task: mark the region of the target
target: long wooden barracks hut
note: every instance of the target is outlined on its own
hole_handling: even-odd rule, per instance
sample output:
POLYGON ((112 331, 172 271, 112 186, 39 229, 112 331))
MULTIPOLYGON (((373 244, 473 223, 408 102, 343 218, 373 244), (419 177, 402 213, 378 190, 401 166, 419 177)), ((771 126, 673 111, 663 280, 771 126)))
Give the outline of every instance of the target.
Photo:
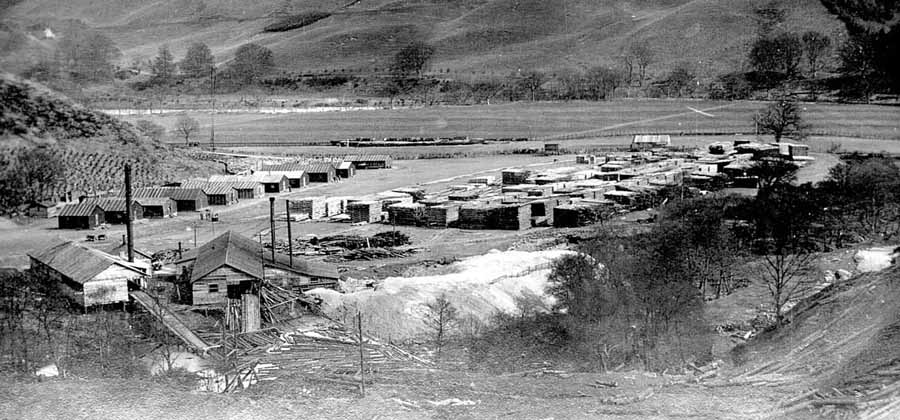
POLYGON ((155 188, 138 188, 134 190, 134 198, 149 198, 166 197, 170 198, 176 202, 176 207, 178 212, 189 211, 200 211, 208 206, 208 198, 202 190, 197 188, 166 188, 159 187, 155 188))
POLYGON ((105 222, 105 214, 101 207, 95 203, 85 203, 70 204, 63 207, 58 214, 58 225, 59 229, 93 229, 105 222))
POLYGON ((343 161, 348 161, 353 163, 356 169, 360 170, 375 169, 386 169, 392 167, 392 158, 388 155, 349 155, 344 158, 343 161))
POLYGON ((145 286, 147 274, 145 269, 137 265, 101 251, 85 247, 69 241, 57 244, 46 249, 29 255, 31 262, 31 271, 37 274, 57 281, 65 295, 83 307, 87 307, 125 302, 129 301, 129 290, 137 289, 145 286))
POLYGON ((306 171, 306 165, 295 163, 283 163, 285 164, 271 165, 265 165, 258 171, 254 172, 254 175, 258 176, 267 175, 284 175, 288 180, 289 188, 302 188, 306 186, 311 182, 310 175, 306 171))
MULTIPOLYGON (((90 203, 97 204, 103 210, 106 223, 115 224, 122 224, 126 223, 127 214, 126 211, 126 200, 123 198, 94 198, 84 200, 85 203, 90 203)), ((141 206, 133 200, 132 207, 132 220, 137 220, 143 218, 143 210, 141 206)))
POLYGON ((304 166, 302 170, 308 174, 310 183, 328 183, 337 181, 337 172, 334 166, 330 163, 312 163, 304 166))
POLYGON ((143 210, 143 217, 148 219, 157 218, 167 218, 177 216, 177 205, 175 201, 167 197, 162 197, 150 198, 145 197, 135 199, 135 202, 139 204, 143 210))

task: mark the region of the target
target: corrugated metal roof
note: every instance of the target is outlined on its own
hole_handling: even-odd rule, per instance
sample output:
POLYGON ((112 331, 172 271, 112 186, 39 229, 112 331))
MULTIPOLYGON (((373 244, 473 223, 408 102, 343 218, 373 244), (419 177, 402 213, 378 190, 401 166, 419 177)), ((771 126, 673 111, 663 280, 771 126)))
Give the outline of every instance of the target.
POLYGON ((230 194, 234 193, 234 189, 231 185, 224 183, 218 183, 203 181, 186 181, 182 184, 182 188, 195 189, 199 189, 208 195, 217 195, 230 194))
POLYGON ((290 179, 300 179, 304 177, 305 172, 301 170, 265 170, 255 173, 258 175, 284 176, 290 179))
POLYGON ((263 165, 260 170, 260 172, 267 171, 304 171, 307 165, 302 163, 294 162, 289 162, 291 163, 286 163, 274 165, 263 165))
POLYGON ((119 265, 136 273, 143 274, 140 270, 117 258, 101 251, 84 247, 69 241, 57 244, 39 252, 29 255, 29 256, 78 283, 83 284, 91 281, 98 275, 113 265, 119 265))
POLYGON ((343 161, 338 164, 337 169, 344 170, 350 169, 353 164, 353 162, 349 161, 343 161))
POLYGON ((205 193, 202 190, 194 188, 179 188, 157 187, 155 188, 139 188, 134 190, 134 197, 139 198, 149 198, 168 197, 174 200, 195 200, 202 199, 202 197, 205 193))
POLYGON ((82 203, 74 204, 70 204, 63 207, 60 211, 58 215, 64 217, 68 216, 72 217, 83 216, 89 216, 93 214, 95 209, 99 206, 95 203, 84 202, 82 203))
POLYGON ((137 198, 134 201, 144 207, 151 206, 169 205, 173 200, 167 197, 143 197, 137 198))
POLYGON ((378 161, 391 161, 391 155, 379 154, 365 154, 363 155, 349 155, 345 157, 345 160, 354 162, 358 162, 363 161, 363 162, 378 161))
POLYGON ((262 279, 264 274, 261 256, 261 247, 257 242, 233 232, 229 231, 201 246, 198 250, 191 277, 192 282, 199 280, 220 267, 227 266, 244 273, 256 279, 262 279))
POLYGON ((670 135, 635 135, 633 138, 633 143, 643 143, 664 144, 671 144, 670 135))
POLYGON ((84 200, 84 203, 95 204, 99 206, 103 211, 108 212, 122 212, 126 211, 126 200, 123 198, 92 198, 84 200))

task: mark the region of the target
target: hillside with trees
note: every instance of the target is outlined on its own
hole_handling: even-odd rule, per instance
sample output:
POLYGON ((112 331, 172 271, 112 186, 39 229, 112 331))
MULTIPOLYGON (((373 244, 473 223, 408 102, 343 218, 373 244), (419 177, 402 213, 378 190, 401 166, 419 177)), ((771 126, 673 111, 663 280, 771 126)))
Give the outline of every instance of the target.
POLYGON ((45 88, 7 75, 0 79, 0 92, 4 99, 0 107, 0 139, 2 139, 0 163, 0 214, 15 213, 20 206, 34 201, 72 199, 77 199, 79 195, 96 193, 119 187, 122 181, 123 163, 132 163, 135 168, 135 184, 140 185, 152 185, 169 180, 214 172, 217 168, 210 163, 194 161, 180 151, 169 149, 160 142, 161 128, 147 122, 136 127, 104 114, 84 108, 45 88))

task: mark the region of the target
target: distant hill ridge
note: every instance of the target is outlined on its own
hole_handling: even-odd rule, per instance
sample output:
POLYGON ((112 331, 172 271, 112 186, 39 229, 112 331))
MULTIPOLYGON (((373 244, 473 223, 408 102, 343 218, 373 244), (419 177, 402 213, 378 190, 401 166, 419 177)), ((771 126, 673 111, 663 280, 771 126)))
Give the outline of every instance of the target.
MULTIPOLYGON (((689 62, 702 79, 742 68, 748 44, 757 31, 751 10, 764 0, 638 0, 630 1, 552 0, 461 0, 457 1, 321 0, 304 1, 264 0, 249 2, 238 0, 109 0, 23 0, 6 11, 6 22, 15 22, 21 28, 62 27, 64 19, 77 19, 108 34, 123 52, 122 63, 153 58, 159 46, 167 43, 179 59, 192 41, 207 42, 220 62, 228 60, 238 46, 252 41, 273 49, 280 70, 295 72, 327 70, 368 71, 386 66, 393 52, 413 41, 424 41, 436 47, 430 70, 471 75, 492 74, 503 75, 514 71, 536 69, 550 72, 617 63, 622 49, 636 42, 649 41, 656 55, 649 74, 664 74, 674 63, 689 62), (287 15, 326 11, 332 15, 302 28, 281 32, 264 32, 264 28, 287 15)), ((815 0, 783 1, 788 13, 782 28, 795 31, 814 29, 834 35, 840 33, 841 25, 815 0)), ((34 32, 33 46, 46 48, 48 42, 34 32)), ((6 66, 22 64, 9 59, 6 66)))

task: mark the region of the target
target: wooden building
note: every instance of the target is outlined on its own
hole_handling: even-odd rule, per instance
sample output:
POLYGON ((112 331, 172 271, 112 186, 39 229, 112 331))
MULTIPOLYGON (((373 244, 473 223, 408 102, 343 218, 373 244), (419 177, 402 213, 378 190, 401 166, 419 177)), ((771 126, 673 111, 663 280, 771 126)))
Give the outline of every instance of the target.
POLYGON ((336 168, 336 173, 339 178, 348 179, 354 176, 356 171, 356 167, 354 163, 349 161, 343 161, 338 164, 336 168))
POLYGON ((233 232, 228 231, 205 244, 176 263, 180 265, 191 265, 190 278, 193 305, 219 305, 231 300, 241 299, 244 294, 257 295, 263 280, 272 282, 277 285, 299 291, 303 291, 318 287, 334 288, 339 277, 336 268, 329 265, 305 261, 295 256, 292 265, 289 256, 278 254, 273 262, 269 249, 264 251, 258 242, 233 232))
POLYGON ((671 146, 671 139, 669 135, 634 135, 631 146, 632 150, 645 150, 654 148, 667 147, 671 146))
POLYGON ((209 177, 207 184, 216 184, 227 185, 236 191, 236 195, 237 199, 250 199, 263 197, 266 191, 263 185, 255 180, 253 177, 232 175, 214 175, 209 177))
MULTIPOLYGON (((126 199, 122 198, 93 198, 84 200, 84 203, 92 203, 97 205, 103 210, 106 223, 115 224, 122 224, 126 223, 127 215, 126 199)), ((131 211, 131 220, 137 220, 143 218, 143 208, 137 203, 133 199, 131 211)))
POLYGON ((308 174, 310 183, 328 183, 337 181, 337 173, 335 167, 330 163, 311 163, 303 167, 305 172, 308 174))
POLYGON ((103 210, 97 204, 91 203, 79 203, 77 204, 70 204, 63 207, 58 214, 58 225, 59 229, 92 229, 97 227, 105 222, 105 215, 103 210))
POLYGON ((143 211, 143 218, 153 219, 156 218, 167 218, 177 216, 177 205, 175 201, 167 197, 161 197, 149 198, 145 197, 135 199, 135 202, 139 204, 143 211))
POLYGON ((166 197, 170 198, 176 202, 176 207, 178 212, 193 211, 199 211, 208 207, 208 198, 204 192, 198 188, 138 188, 134 190, 134 198, 149 198, 166 197))
POLYGON ((390 155, 375 154, 371 155, 351 155, 347 156, 342 160, 352 162, 356 169, 360 170, 375 169, 386 169, 392 167, 392 159, 390 155))
POLYGON ((27 211, 28 216, 38 218, 49 218, 57 216, 60 208, 58 203, 50 201, 40 201, 38 202, 33 202, 29 204, 27 211))
POLYGON ((55 280, 59 283, 65 295, 82 307, 87 307, 125 302, 129 301, 129 291, 144 287, 148 273, 140 266, 101 251, 89 248, 70 242, 64 242, 30 255, 32 273, 55 280))

